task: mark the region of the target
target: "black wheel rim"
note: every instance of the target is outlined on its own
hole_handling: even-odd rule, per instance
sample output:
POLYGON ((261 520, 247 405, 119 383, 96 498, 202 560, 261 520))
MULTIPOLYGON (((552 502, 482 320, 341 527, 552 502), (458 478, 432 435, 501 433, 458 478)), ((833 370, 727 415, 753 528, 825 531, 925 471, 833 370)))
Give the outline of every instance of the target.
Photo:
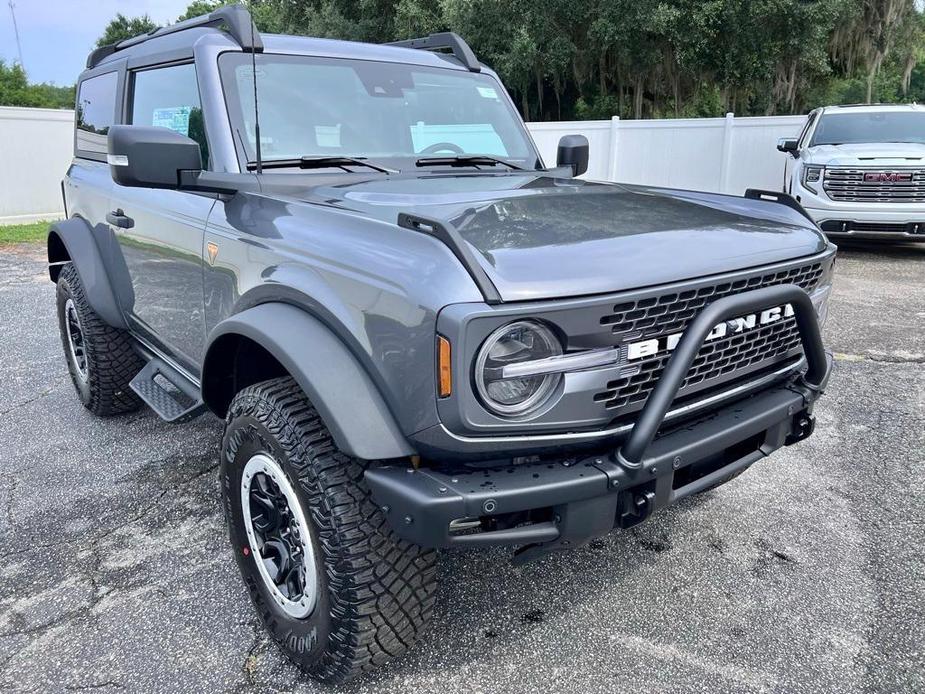
POLYGON ((88 380, 88 367, 85 340, 76 307, 72 299, 68 297, 64 308, 65 326, 68 342, 71 361, 78 377, 83 381, 88 380))
POLYGON ((306 519, 294 490, 277 462, 265 454, 257 454, 246 463, 242 478, 241 499, 246 531, 258 570, 274 600, 290 615, 302 619, 312 611, 316 597, 316 580, 314 555, 306 519))

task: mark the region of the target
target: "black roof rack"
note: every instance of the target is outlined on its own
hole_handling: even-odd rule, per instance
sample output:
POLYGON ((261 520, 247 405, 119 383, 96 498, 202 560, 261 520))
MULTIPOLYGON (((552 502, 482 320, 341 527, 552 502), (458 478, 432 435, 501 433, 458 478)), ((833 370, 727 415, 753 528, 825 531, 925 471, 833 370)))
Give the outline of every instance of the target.
POLYGON ((453 32, 440 32, 425 37, 393 42, 386 45, 424 50, 437 51, 449 49, 452 53, 470 72, 481 72, 481 65, 471 48, 460 36, 453 32))
POLYGON ((106 45, 93 50, 87 59, 87 69, 93 68, 107 57, 123 49, 140 44, 151 39, 194 28, 226 26, 230 35, 245 51, 263 52, 262 40, 254 25, 250 14, 244 5, 236 4, 217 8, 208 14, 188 19, 166 27, 158 28, 145 34, 124 40, 115 44, 106 45))

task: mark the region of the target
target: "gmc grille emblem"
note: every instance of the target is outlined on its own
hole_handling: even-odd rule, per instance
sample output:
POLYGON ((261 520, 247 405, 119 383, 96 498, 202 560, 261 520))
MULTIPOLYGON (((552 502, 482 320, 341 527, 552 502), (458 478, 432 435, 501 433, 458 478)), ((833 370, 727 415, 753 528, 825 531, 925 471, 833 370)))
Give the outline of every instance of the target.
MULTIPOLYGON (((743 333, 756 327, 770 324, 794 316, 794 311, 790 303, 783 306, 771 308, 758 313, 732 319, 719 324, 709 333, 704 342, 708 342, 739 333, 743 333)), ((627 344, 627 360, 631 361, 655 355, 665 351, 674 351, 683 336, 683 331, 659 338, 650 339, 627 344)))
POLYGON ((910 182, 914 179, 911 173, 883 172, 872 172, 864 174, 864 182, 888 182, 892 183, 899 182, 910 182))

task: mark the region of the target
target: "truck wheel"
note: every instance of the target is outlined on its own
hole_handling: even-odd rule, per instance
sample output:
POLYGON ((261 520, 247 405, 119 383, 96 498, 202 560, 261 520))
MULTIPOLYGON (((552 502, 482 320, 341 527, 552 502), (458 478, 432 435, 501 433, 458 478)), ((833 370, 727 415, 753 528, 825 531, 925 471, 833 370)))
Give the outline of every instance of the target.
POLYGON ((107 416, 133 411, 139 407, 140 401, 129 387, 129 382, 145 364, 133 348, 130 337, 126 331, 114 328, 103 321, 90 306, 75 267, 69 263, 63 267, 58 278, 56 291, 59 328, 71 378, 80 400, 85 407, 96 415, 107 416))
POLYGON ((364 480, 365 463, 339 452, 315 410, 296 383, 286 376, 245 388, 234 398, 227 415, 220 462, 223 497, 233 551, 254 605, 269 634, 295 663, 314 677, 329 683, 343 682, 399 656, 414 643, 431 618, 436 590, 436 554, 400 539, 391 530, 381 509, 373 502, 364 480))

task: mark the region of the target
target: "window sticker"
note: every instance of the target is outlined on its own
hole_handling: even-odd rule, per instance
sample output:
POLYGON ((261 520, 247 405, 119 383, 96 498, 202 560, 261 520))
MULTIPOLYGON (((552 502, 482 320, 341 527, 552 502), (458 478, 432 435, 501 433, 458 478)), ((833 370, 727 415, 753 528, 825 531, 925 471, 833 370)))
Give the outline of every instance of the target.
POLYGON ((329 126, 318 125, 314 126, 316 143, 319 147, 330 148, 341 148, 341 127, 338 123, 337 125, 329 126))
POLYGON ((493 88, 489 87, 477 87, 479 93, 483 98, 498 99, 497 91, 493 88))
MULTIPOLYGON (((426 124, 422 121, 410 126, 410 132, 415 153, 419 154, 428 147, 440 143, 453 143, 464 152, 491 155, 505 157, 509 155, 500 137, 490 123, 476 124, 426 124)), ((455 153, 456 149, 451 149, 446 152, 455 153)))
POLYGON ((153 110, 152 121, 152 125, 158 127, 164 127, 174 131, 185 136, 189 136, 189 124, 192 107, 188 106, 180 106, 178 107, 161 108, 153 110))

